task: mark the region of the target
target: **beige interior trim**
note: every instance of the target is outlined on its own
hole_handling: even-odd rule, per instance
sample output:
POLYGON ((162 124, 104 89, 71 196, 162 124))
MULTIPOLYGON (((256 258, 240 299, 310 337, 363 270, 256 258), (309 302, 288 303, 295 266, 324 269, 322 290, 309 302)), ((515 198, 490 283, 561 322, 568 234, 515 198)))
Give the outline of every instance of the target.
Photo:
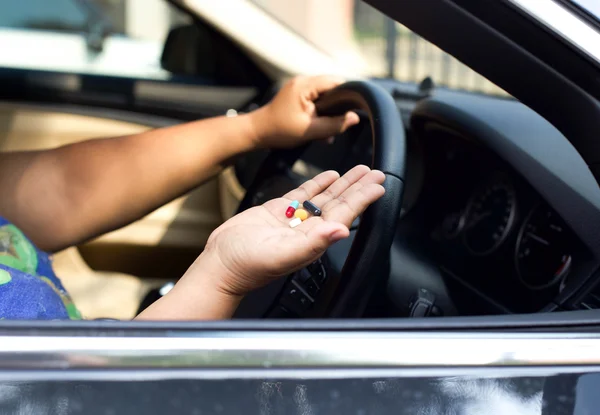
POLYGON ((142 279, 124 273, 95 271, 90 268, 80 254, 78 248, 70 248, 53 255, 53 267, 81 313, 85 319, 112 318, 124 320, 132 319, 135 315, 138 307, 143 298, 150 289, 164 284, 165 280, 142 279))
POLYGON ((133 134, 139 133, 149 129, 149 127, 126 122, 92 117, 83 115, 52 112, 45 110, 28 108, 24 109, 15 104, 1 103, 0 108, 0 151, 32 150, 53 148, 91 138, 108 137, 133 134))
POLYGON ((245 194, 245 190, 238 180, 233 167, 229 167, 223 171, 219 177, 219 193, 221 209, 221 212, 224 222, 234 215, 239 205, 245 194))
MULTIPOLYGON (((91 243, 107 243, 138 244, 150 246, 162 244, 200 249, 204 246, 209 235, 222 221, 219 206, 218 180, 212 180, 187 195, 161 207, 144 218, 128 226, 100 237, 91 243)), ((69 114, 29 108, 24 109, 15 104, 0 104, 0 151, 31 150, 52 148, 92 138, 117 136, 140 133, 150 128, 137 124, 76 114, 69 114)))
POLYGON ((219 186, 217 180, 211 180, 188 194, 169 203, 151 213, 145 217, 129 225, 101 236, 88 244, 130 244, 150 246, 164 245, 163 246, 187 248, 202 250, 211 232, 222 223, 219 205, 219 186))

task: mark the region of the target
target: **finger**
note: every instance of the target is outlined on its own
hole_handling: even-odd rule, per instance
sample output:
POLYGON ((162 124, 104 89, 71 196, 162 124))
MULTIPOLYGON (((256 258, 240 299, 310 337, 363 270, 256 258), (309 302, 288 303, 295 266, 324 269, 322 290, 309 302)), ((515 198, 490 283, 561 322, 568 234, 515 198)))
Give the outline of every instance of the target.
POLYGON ((361 118, 354 112, 347 112, 345 115, 333 117, 325 116, 321 116, 313 118, 306 132, 306 137, 309 139, 319 139, 342 133, 351 127, 359 123, 361 118))
POLYGON ((297 229, 298 231, 293 244, 295 250, 302 252, 306 255, 306 264, 311 263, 325 251, 330 246, 336 242, 349 236, 349 229, 341 223, 332 221, 326 221, 320 218, 313 217, 302 223, 297 229))
POLYGON ((339 174, 335 171, 332 170, 326 171, 305 182, 298 188, 283 196, 290 201, 297 200, 301 203, 305 200, 309 200, 326 189, 339 178, 339 174))
POLYGON ((318 95, 328 91, 345 82, 343 78, 335 76, 327 75, 321 75, 317 76, 313 76, 305 78, 306 84, 315 91, 317 95, 312 99, 316 99, 318 95))
POLYGON ((323 212, 323 217, 328 221, 336 221, 350 227, 353 221, 364 212, 367 207, 384 195, 385 189, 379 183, 372 183, 364 185, 358 183, 349 189, 344 194, 328 203, 323 212))
POLYGON ((369 167, 364 165, 357 165, 351 169, 322 192, 310 200, 319 207, 323 207, 331 200, 338 197, 352 185, 360 180, 372 170, 369 167))
POLYGON ((349 236, 349 229, 340 223, 323 221, 321 218, 313 218, 317 219, 312 227, 305 232, 298 230, 299 227, 293 230, 293 235, 286 232, 286 236, 282 238, 277 244, 279 246, 277 256, 283 261, 279 265, 284 268, 296 270, 308 265, 313 262, 321 256, 329 246, 340 240, 349 236))
MULTIPOLYGON (((315 227, 321 224, 324 220, 322 217, 317 217, 311 216, 300 224, 294 229, 306 234, 312 230, 315 227)), ((338 223, 340 222, 335 222, 339 225, 342 225, 338 223)))
POLYGON ((382 184, 385 179, 385 175, 380 171, 376 170, 372 170, 366 174, 359 180, 346 189, 343 193, 329 203, 325 204, 322 210, 325 212, 335 206, 339 203, 349 198, 349 197, 362 189, 362 187, 366 186, 370 184, 382 184))
POLYGON ((385 174, 378 170, 370 170, 358 180, 345 190, 339 196, 343 197, 347 196, 355 191, 361 187, 370 184, 382 184, 385 180, 385 174))

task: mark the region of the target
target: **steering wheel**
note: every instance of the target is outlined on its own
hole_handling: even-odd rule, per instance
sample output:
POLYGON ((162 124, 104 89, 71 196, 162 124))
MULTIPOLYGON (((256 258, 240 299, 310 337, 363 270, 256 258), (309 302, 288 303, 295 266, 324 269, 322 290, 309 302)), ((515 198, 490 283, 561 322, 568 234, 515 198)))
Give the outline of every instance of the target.
MULTIPOLYGON (((281 279, 246 296, 235 314, 234 318, 333 317, 360 317, 364 311, 373 288, 389 274, 389 254, 401 211, 406 152, 406 141, 403 123, 394 101, 388 92, 379 86, 367 81, 352 81, 339 86, 320 97, 316 104, 319 115, 340 115, 350 110, 363 110, 367 115, 370 123, 373 147, 372 168, 382 171, 386 177, 384 184, 385 195, 364 211, 357 228, 346 243, 346 252, 336 253, 337 257, 347 255, 340 271, 331 265, 327 253, 319 260, 307 267, 285 278, 281 279)), ((278 196, 300 185, 299 178, 292 171, 292 167, 306 149, 308 144, 291 150, 274 150, 264 160, 239 207, 239 212, 278 196)), ((328 250, 340 245, 342 240, 328 250)))

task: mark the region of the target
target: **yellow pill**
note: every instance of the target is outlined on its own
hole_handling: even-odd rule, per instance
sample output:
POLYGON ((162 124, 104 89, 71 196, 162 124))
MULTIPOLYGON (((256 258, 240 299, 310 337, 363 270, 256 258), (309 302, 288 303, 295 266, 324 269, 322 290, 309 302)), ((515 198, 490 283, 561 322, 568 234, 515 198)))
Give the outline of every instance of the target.
POLYGON ((303 209, 300 208, 295 211, 294 215, 296 218, 300 218, 303 221, 307 219, 309 215, 307 211, 303 209))

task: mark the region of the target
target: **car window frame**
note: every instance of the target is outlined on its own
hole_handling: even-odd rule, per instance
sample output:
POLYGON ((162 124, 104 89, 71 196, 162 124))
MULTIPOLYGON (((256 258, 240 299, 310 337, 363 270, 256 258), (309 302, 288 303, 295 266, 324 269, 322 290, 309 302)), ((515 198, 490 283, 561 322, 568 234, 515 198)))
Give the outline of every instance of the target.
POLYGON ((563 2, 557 2, 553 0, 507 0, 508 2, 517 7, 523 12, 535 19, 540 23, 591 59, 600 67, 600 32, 596 26, 583 19, 577 14, 573 12, 573 8, 565 7, 563 2))

